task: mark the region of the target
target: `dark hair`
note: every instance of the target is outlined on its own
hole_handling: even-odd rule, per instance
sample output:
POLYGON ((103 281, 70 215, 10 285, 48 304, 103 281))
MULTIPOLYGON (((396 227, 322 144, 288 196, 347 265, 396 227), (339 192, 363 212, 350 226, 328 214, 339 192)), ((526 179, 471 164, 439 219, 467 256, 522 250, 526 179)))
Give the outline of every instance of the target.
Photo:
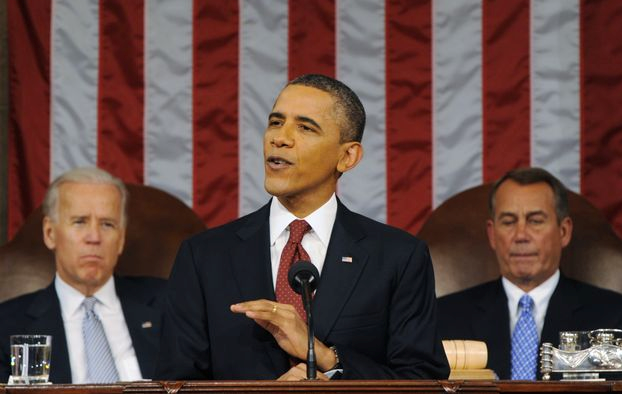
POLYGON ((290 81, 287 85, 299 85, 312 87, 330 94, 335 101, 335 105, 340 126, 340 139, 342 143, 353 141, 361 142, 366 120, 366 116, 364 108, 359 98, 353 90, 343 83, 333 78, 319 74, 304 74, 290 81))
POLYGON ((493 184, 489 197, 488 204, 490 217, 494 220, 495 196, 498 189, 506 180, 511 180, 521 185, 529 185, 544 182, 550 186, 554 194, 556 214, 558 223, 563 219, 569 216, 568 193, 566 188, 561 181, 544 169, 533 167, 516 169, 509 171, 493 184))

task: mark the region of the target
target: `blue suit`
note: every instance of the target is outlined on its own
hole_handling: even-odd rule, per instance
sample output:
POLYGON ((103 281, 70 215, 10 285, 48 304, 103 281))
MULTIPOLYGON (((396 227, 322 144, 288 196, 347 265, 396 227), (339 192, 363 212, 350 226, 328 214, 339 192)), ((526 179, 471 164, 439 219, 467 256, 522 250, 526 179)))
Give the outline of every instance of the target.
MULTIPOLYGON (((447 362, 436 328, 436 306, 432 265, 426 244, 407 233, 351 212, 339 201, 337 214, 313 307, 316 337, 325 344, 337 346, 346 379, 377 379, 446 378, 449 372, 447 362), (342 257, 352 257, 352 262, 342 262, 342 257)), ((181 245, 168 285, 167 308, 161 351, 156 374, 160 379, 276 379, 290 368, 290 358, 278 345, 271 334, 247 317, 230 312, 230 304, 259 299, 276 300, 273 288, 269 244, 269 204, 259 210, 224 226, 208 230, 187 240, 181 245)))

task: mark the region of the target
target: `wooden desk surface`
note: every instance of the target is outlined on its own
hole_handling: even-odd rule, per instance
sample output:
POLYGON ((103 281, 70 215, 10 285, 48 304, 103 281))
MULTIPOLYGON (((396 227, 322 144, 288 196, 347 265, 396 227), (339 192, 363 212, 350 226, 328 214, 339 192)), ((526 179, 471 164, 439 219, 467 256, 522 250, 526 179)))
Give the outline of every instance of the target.
POLYGON ((122 394, 126 393, 145 394, 222 393, 227 392, 248 393, 283 393, 288 392, 311 393, 327 393, 414 392, 442 393, 461 392, 525 393, 534 392, 601 392, 622 391, 622 381, 586 382, 523 382, 501 381, 420 381, 413 380, 402 381, 345 381, 323 382, 292 382, 256 381, 208 381, 152 382, 133 382, 108 385, 74 385, 0 386, 0 393, 15 394, 122 394))

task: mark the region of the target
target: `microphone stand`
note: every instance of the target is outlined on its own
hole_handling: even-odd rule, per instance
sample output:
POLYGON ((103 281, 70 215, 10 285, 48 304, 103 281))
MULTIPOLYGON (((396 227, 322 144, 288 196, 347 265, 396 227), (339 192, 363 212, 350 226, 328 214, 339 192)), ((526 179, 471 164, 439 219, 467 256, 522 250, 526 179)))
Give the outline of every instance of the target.
POLYGON ((308 349, 306 362, 307 370, 307 380, 317 380, 317 367, 315 350, 314 345, 314 327, 311 307, 312 299, 312 292, 318 287, 319 273, 316 267, 309 261, 302 260, 293 264, 288 271, 288 281, 291 287, 296 293, 301 294, 304 308, 306 313, 308 333, 308 349))
POLYGON ((307 319, 308 333, 308 348, 306 364, 307 362, 307 380, 317 380, 317 368, 315 351, 314 346, 314 330, 313 317, 311 311, 311 291, 308 279, 302 279, 302 297, 307 319))

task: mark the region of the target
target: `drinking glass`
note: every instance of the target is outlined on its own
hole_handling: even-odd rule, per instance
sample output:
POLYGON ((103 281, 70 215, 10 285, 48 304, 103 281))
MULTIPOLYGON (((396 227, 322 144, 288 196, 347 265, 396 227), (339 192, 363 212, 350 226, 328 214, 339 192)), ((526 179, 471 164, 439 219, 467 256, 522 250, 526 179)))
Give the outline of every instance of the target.
POLYGON ((10 337, 11 353, 12 384, 40 384, 48 382, 50 366, 52 335, 13 335, 10 337))

